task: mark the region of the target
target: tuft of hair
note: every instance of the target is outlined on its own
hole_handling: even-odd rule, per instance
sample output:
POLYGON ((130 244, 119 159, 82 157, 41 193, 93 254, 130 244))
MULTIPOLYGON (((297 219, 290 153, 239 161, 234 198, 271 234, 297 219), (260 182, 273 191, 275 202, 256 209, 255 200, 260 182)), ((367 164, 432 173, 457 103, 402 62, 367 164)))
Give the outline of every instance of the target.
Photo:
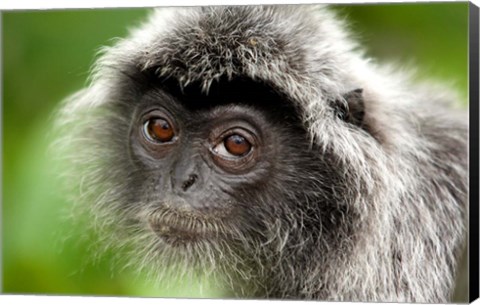
MULTIPOLYGON (((89 86, 66 100, 59 114, 58 130, 63 134, 56 143, 60 155, 68 160, 66 179, 75 206, 72 218, 84 218, 87 226, 98 231, 105 249, 115 249, 129 267, 147 271, 159 282, 170 270, 193 277, 215 276, 225 282, 237 296, 331 300, 401 302, 448 302, 452 293, 458 258, 465 244, 468 182, 467 157, 468 129, 466 117, 451 107, 459 100, 447 87, 413 84, 410 75, 371 62, 349 34, 344 24, 326 6, 238 6, 230 7, 163 8, 154 10, 147 21, 113 46, 104 49, 95 66, 89 86), (287 97, 299 111, 300 119, 309 135, 310 149, 321 158, 331 158, 342 183, 336 183, 334 178, 314 176, 308 187, 299 186, 278 198, 273 194, 257 194, 249 214, 258 221, 257 226, 249 228, 251 235, 245 235, 237 224, 226 224, 217 230, 234 236, 235 244, 222 241, 174 247, 163 247, 142 219, 154 210, 154 200, 140 195, 149 181, 134 179, 138 170, 129 158, 128 137, 131 119, 126 110, 136 101, 125 98, 138 93, 127 84, 138 81, 132 72, 149 73, 153 78, 174 80, 182 89, 196 83, 206 95, 212 85, 222 79, 233 80, 242 77, 267 84, 287 97), (363 128, 356 128, 335 119, 331 101, 342 100, 345 93, 361 87, 365 111, 363 128), (329 184, 329 203, 318 204, 329 184), (275 200, 282 204, 272 207, 275 200)), ((293 174, 285 172, 285 182, 296 186, 297 181, 309 181, 310 172, 293 174)))

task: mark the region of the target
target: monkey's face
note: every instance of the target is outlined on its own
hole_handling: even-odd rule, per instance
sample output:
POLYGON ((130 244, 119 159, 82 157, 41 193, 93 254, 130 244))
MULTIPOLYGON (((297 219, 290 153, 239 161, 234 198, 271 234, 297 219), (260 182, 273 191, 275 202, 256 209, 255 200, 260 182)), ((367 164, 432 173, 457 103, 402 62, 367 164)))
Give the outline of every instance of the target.
POLYGON ((147 191, 152 197, 151 204, 156 205, 145 219, 150 227, 162 240, 172 244, 196 241, 200 239, 211 239, 225 233, 225 227, 235 216, 242 194, 240 190, 265 182, 274 162, 279 139, 269 131, 271 127, 264 116, 253 109, 238 105, 225 105, 206 110, 190 111, 166 96, 147 97, 148 102, 136 111, 131 130, 131 142, 132 156, 138 167, 142 168, 147 191))
MULTIPOLYGON (((160 244, 176 247, 201 243, 213 243, 224 240, 241 239, 255 231, 261 230, 259 223, 266 222, 259 214, 261 209, 280 209, 284 201, 291 197, 294 188, 305 182, 297 172, 300 167, 308 169, 313 161, 307 157, 308 141, 305 131, 292 115, 277 105, 277 110, 270 108, 273 103, 282 104, 280 98, 271 94, 262 94, 260 106, 252 106, 252 95, 258 97, 259 92, 239 93, 235 96, 226 96, 222 93, 190 96, 170 94, 160 89, 153 89, 143 94, 133 110, 125 111, 130 117, 129 138, 130 162, 133 169, 128 173, 136 181, 135 200, 126 206, 136 205, 136 219, 145 229, 155 233, 160 244)), ((308 170, 303 172, 308 175, 308 170)))

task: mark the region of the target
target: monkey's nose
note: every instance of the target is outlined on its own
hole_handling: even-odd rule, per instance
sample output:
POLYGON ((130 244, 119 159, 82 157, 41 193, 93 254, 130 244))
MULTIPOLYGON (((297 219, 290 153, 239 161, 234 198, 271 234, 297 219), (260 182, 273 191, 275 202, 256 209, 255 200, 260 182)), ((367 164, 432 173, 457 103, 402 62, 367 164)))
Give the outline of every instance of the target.
POLYGON ((199 184, 201 179, 200 174, 201 172, 198 166, 198 160, 192 157, 185 152, 179 156, 179 157, 172 165, 170 173, 170 178, 172 190, 179 195, 188 192, 192 192, 199 184))
POLYGON ((196 173, 192 173, 188 174, 184 172, 182 173, 178 173, 177 171, 177 174, 172 174, 170 180, 171 178, 171 185, 174 192, 179 193, 184 193, 188 191, 192 191, 194 186, 199 183, 199 177, 196 173))
POLYGON ((198 177, 196 174, 190 174, 188 178, 188 179, 185 180, 181 186, 181 189, 185 192, 197 181, 198 177))

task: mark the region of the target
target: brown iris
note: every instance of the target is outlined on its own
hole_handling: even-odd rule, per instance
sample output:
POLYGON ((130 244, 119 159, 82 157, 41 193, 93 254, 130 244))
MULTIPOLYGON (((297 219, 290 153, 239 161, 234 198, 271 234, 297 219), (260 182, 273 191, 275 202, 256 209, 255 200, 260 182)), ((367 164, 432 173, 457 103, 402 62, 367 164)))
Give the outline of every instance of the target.
POLYGON ((225 149, 231 154, 237 156, 242 156, 248 153, 251 149, 251 144, 243 137, 237 134, 233 134, 224 139, 224 143, 225 149))
POLYGON ((168 142, 172 140, 175 134, 173 128, 169 122, 165 119, 158 117, 154 117, 145 122, 144 127, 144 132, 147 138, 152 141, 161 142, 168 142))

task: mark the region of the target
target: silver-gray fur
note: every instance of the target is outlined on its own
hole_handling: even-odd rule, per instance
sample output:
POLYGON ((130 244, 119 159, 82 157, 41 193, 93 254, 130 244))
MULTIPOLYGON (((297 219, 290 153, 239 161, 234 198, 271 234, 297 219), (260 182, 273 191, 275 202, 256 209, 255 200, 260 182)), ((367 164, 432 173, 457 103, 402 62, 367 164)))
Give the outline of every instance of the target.
MULTIPOLYGON (((465 243, 468 183, 467 148, 467 119, 449 106, 458 100, 447 88, 436 85, 411 83, 411 75, 396 71, 394 67, 379 66, 365 57, 357 43, 351 39, 343 24, 328 8, 320 6, 230 7, 164 8, 153 11, 147 22, 104 51, 95 65, 90 85, 67 100, 60 116, 62 154, 71 161, 68 171, 76 205, 101 234, 107 247, 130 249, 132 253, 127 264, 150 271, 159 281, 171 266, 188 273, 201 270, 224 280, 237 296, 360 301, 415 302, 447 302, 452 294, 458 258, 465 243), (207 94, 212 84, 224 78, 228 80, 244 77, 270 85, 294 104, 309 135, 310 147, 320 156, 332 156, 342 181, 348 181, 348 187, 336 185, 334 178, 292 174, 284 180, 309 179, 318 185, 332 183, 330 197, 336 199, 324 209, 310 199, 323 197, 322 188, 305 190, 305 200, 267 210, 260 205, 252 207, 265 225, 257 228, 258 240, 243 233, 240 225, 225 223, 217 231, 233 234, 242 246, 231 246, 226 243, 201 243, 191 248, 159 247, 156 236, 141 219, 152 212, 154 203, 143 196, 138 196, 149 182, 136 180, 134 167, 129 165, 127 140, 120 135, 127 135, 131 120, 120 108, 136 101, 125 101, 125 88, 131 80, 131 70, 152 71, 159 78, 177 81, 183 89, 195 83, 207 94), (343 101, 345 93, 361 87, 365 106, 365 128, 355 128, 335 118, 331 101, 343 101)), ((288 189, 283 198, 301 198, 302 189, 288 189)), ((273 200, 266 194, 257 196, 258 203, 273 200)))

